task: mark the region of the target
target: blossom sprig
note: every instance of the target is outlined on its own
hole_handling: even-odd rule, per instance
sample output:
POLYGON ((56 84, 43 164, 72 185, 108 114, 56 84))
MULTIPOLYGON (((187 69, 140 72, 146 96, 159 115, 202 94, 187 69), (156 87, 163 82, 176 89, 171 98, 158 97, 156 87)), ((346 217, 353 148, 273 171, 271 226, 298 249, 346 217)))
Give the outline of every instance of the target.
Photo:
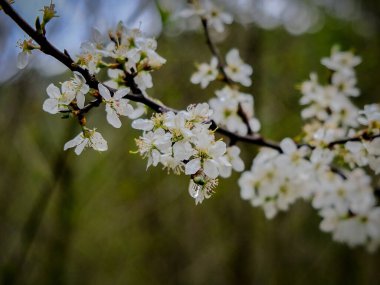
POLYGON ((373 249, 375 244, 380 244, 380 217, 378 213, 380 207, 376 206, 376 199, 371 183, 371 177, 362 170, 358 168, 351 171, 346 170, 343 177, 333 171, 330 166, 337 154, 328 149, 316 148, 310 153, 297 148, 293 141, 286 139, 281 142, 283 153, 263 148, 253 161, 252 170, 244 172, 239 181, 242 198, 250 201, 253 206, 262 207, 268 220, 272 218, 280 211, 285 211, 299 199, 310 201, 313 207, 320 213, 322 220, 320 225, 321 230, 332 233, 334 240, 346 243, 351 246, 364 245, 373 249))
POLYGON ((108 38, 102 35, 99 31, 95 30, 94 37, 94 41, 90 41, 83 43, 81 47, 82 51, 76 62, 81 66, 88 69, 91 74, 96 74, 103 68, 108 68, 108 75, 110 79, 107 82, 110 87, 116 88, 123 85, 129 87, 135 92, 138 88, 139 92, 143 92, 148 88, 153 87, 151 72, 159 68, 167 61, 156 52, 157 46, 156 40, 151 38, 145 37, 139 29, 132 29, 128 28, 120 21, 115 29, 108 32, 108 38), (131 85, 131 80, 134 83, 131 85))
POLYGON ((246 135, 250 132, 258 132, 260 129, 260 122, 254 115, 254 100, 251 94, 244 93, 225 85, 223 89, 215 91, 216 97, 211 98, 209 101, 210 106, 214 111, 212 118, 217 124, 224 127, 230 131, 242 135, 246 135))
POLYGON ((132 127, 143 131, 143 135, 136 139, 139 154, 148 160, 147 167, 162 164, 163 168, 178 174, 184 173, 190 176, 189 194, 195 199, 196 203, 200 203, 206 198, 210 198, 218 182, 218 176, 227 177, 231 175, 232 168, 238 171, 242 171, 242 162, 239 156, 240 151, 235 148, 229 152, 225 143, 215 138, 214 132, 209 130, 212 111, 207 103, 203 103, 196 105, 190 105, 186 111, 181 111, 177 113, 172 112, 168 112, 161 114, 155 114, 149 119, 137 119, 132 123, 132 127))
POLYGON ((83 131, 76 136, 76 137, 64 144, 64 150, 66 150, 70 148, 75 148, 74 152, 78 155, 80 155, 85 148, 91 148, 97 151, 104 151, 108 150, 108 146, 107 142, 100 133, 95 130, 97 129, 88 129, 87 127, 83 127, 83 131))
MULTIPOLYGON (((214 110, 213 120, 221 126, 225 127, 228 131, 242 135, 251 135, 259 131, 260 127, 260 122, 254 117, 253 98, 250 94, 239 92, 239 84, 247 87, 251 86, 252 82, 250 77, 253 72, 252 67, 244 62, 240 57, 239 51, 235 48, 231 49, 226 55, 226 60, 223 59, 211 37, 209 29, 210 27, 209 23, 210 19, 202 15, 202 13, 198 12, 201 20, 207 44, 213 56, 212 57, 210 64, 204 63, 197 65, 198 71, 192 75, 190 81, 194 84, 200 84, 202 89, 207 87, 210 82, 216 80, 220 80, 226 84, 225 88, 215 92, 218 96, 209 101, 210 105, 214 110)), ((202 4, 196 1, 192 3, 195 9, 201 10, 202 4)))
POLYGON ((57 12, 55 9, 55 3, 54 5, 52 0, 51 1, 49 6, 44 6, 41 12, 43 12, 42 22, 40 22, 40 18, 38 16, 35 23, 35 24, 37 32, 38 32, 44 35, 46 34, 46 27, 47 23, 51 21, 53 18, 58 17, 57 12))
POLYGON ((301 117, 308 122, 304 127, 305 136, 313 144, 327 144, 333 141, 341 139, 348 136, 352 129, 359 127, 358 113, 359 109, 352 103, 350 98, 359 96, 360 92, 356 86, 356 77, 354 67, 361 62, 360 57, 356 56, 349 52, 343 52, 334 47, 329 58, 322 58, 322 64, 331 70, 332 74, 330 83, 326 85, 321 85, 316 74, 312 73, 309 80, 302 83, 300 89, 303 96, 300 98, 300 104, 306 106, 302 111, 301 117))
MULTIPOLYGON (((44 109, 50 113, 69 112, 78 117, 83 131, 64 145, 64 149, 73 148, 78 155, 87 147, 103 152, 108 148, 107 143, 97 130, 87 128, 84 115, 94 107, 105 104, 107 113, 111 112, 113 125, 124 114, 134 119, 143 113, 137 107, 131 114, 125 98, 150 106, 156 113, 149 119, 137 119, 132 124, 134 128, 142 130, 143 134, 136 141, 139 153, 148 160, 148 166, 161 164, 164 168, 177 174, 184 173, 190 177, 189 194, 199 203, 213 195, 219 177, 231 176, 231 170, 242 171, 245 167, 239 156, 240 150, 235 144, 229 147, 222 141, 217 140, 214 133, 217 131, 231 138, 232 143, 242 141, 271 148, 261 149, 254 161, 251 171, 244 172, 239 182, 243 199, 250 200, 254 206, 262 206, 268 218, 274 217, 279 211, 287 210, 298 199, 308 200, 322 217, 321 230, 332 233, 334 239, 352 246, 365 245, 371 250, 380 245, 380 208, 374 192, 371 176, 379 173, 380 157, 379 150, 379 105, 368 105, 361 112, 351 103, 350 98, 361 94, 357 88, 354 68, 362 60, 353 54, 333 50, 331 57, 321 62, 332 71, 331 81, 326 87, 319 84, 316 76, 312 75, 311 80, 303 85, 301 89, 304 96, 301 103, 311 109, 303 112, 303 116, 307 121, 304 136, 299 139, 299 144, 289 138, 282 140, 280 144, 272 143, 250 131, 249 119, 253 118, 253 100, 248 100, 239 89, 239 83, 248 87, 252 69, 248 67, 235 70, 238 80, 225 70, 226 66, 218 55, 206 29, 209 46, 217 60, 219 74, 230 89, 237 92, 232 97, 240 98, 237 111, 247 128, 247 135, 238 134, 240 127, 233 132, 211 120, 216 112, 211 110, 207 104, 192 105, 185 111, 176 112, 147 96, 145 91, 151 83, 150 72, 161 66, 165 61, 156 53, 156 40, 144 38, 137 30, 130 30, 121 25, 107 39, 100 37, 83 45, 83 52, 74 63, 67 52, 61 52, 49 43, 43 34, 29 26, 9 5, 6 0, 0 0, 0 4, 6 13, 40 45, 42 51, 55 57, 75 73, 73 78, 63 83, 60 88, 50 84, 47 90, 49 97, 44 103, 44 109), (109 81, 115 83, 104 91, 94 75, 104 68, 108 69, 109 81), (96 99, 88 102, 88 95, 96 99), (127 95, 126 88, 131 88, 127 95)), ((241 67, 245 64, 240 58, 239 53, 234 51, 230 65, 237 64, 241 67)), ((208 20, 201 16, 205 28, 208 20)))
POLYGON ((57 12, 55 9, 55 3, 54 5, 52 0, 51 0, 50 5, 46 6, 45 5, 41 11, 43 12, 43 21, 42 23, 43 25, 47 23, 55 17, 58 17, 57 12))
POLYGON ((360 94, 355 85, 356 81, 354 67, 360 63, 360 58, 349 52, 342 52, 334 48, 330 57, 322 59, 322 64, 332 70, 332 80, 327 86, 320 85, 316 74, 312 73, 309 80, 301 84, 302 97, 300 103, 307 106, 300 115, 307 121, 304 127, 304 134, 301 138, 301 144, 297 145, 290 139, 285 139, 280 143, 281 151, 262 149, 253 161, 251 170, 244 172, 239 180, 242 198, 250 201, 254 207, 262 207, 267 218, 273 218, 280 211, 286 211, 292 203, 300 199, 309 200, 322 218, 320 229, 332 234, 334 240, 345 243, 352 247, 360 245, 365 246, 370 250, 375 250, 380 244, 380 208, 375 196, 374 183, 371 177, 380 173, 380 140, 379 136, 380 110, 377 104, 367 105, 360 111, 349 99, 360 94), (339 84, 333 79, 339 76, 339 84), (369 167, 370 171, 364 167, 369 167))

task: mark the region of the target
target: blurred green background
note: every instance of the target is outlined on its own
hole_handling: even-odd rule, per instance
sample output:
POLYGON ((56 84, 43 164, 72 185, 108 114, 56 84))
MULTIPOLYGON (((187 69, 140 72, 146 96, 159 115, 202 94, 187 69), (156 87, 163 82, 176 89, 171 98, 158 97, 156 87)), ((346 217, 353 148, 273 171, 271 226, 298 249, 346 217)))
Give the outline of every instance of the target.
MULTIPOLYGON (((254 209, 248 202, 241 200, 237 183, 239 173, 226 180, 221 180, 216 195, 196 207, 187 192, 188 180, 185 176, 168 175, 159 168, 146 169, 146 161, 129 152, 136 149, 134 142, 139 133, 128 126, 129 122, 124 120, 122 129, 115 129, 107 125, 103 108, 88 116, 89 126, 96 126, 108 141, 110 150, 102 154, 87 150, 79 157, 71 151, 63 152, 63 144, 81 131, 74 120, 63 120, 42 111, 42 103, 46 97, 45 88, 50 83, 64 81, 70 74, 47 78, 32 69, 21 73, 0 86, 0 206, 0 264, 3 284, 349 284, 380 284, 380 253, 369 254, 362 248, 352 249, 332 241, 331 236, 319 230, 319 217, 309 204, 299 201, 288 212, 279 214, 273 221, 266 220, 261 209, 254 209)), ((362 96, 355 101, 359 106, 379 101, 380 29, 378 24, 374 33, 364 36, 354 31, 353 23, 326 15, 324 27, 317 32, 294 37, 280 28, 267 31, 252 25, 245 26, 233 25, 220 48, 223 54, 233 47, 239 48, 242 58, 254 67, 253 86, 243 90, 254 94, 257 114, 262 123, 262 133, 266 136, 278 140, 284 137, 297 135, 301 127, 298 102, 300 95, 295 86, 307 78, 312 70, 319 72, 321 79, 329 75, 320 65, 320 58, 329 55, 331 46, 338 43, 345 49, 354 48, 364 61, 357 69, 362 96)), ((155 87, 147 93, 168 105, 180 109, 191 103, 208 101, 219 84, 204 91, 188 82, 194 68, 194 62, 208 61, 210 56, 202 33, 185 33, 176 37, 160 36, 158 40, 160 54, 168 60, 166 65, 153 75, 155 87)), ((248 169, 257 147, 239 144, 248 169)), ((380 10, 378 1, 363 1, 362 6, 377 15, 380 10)))

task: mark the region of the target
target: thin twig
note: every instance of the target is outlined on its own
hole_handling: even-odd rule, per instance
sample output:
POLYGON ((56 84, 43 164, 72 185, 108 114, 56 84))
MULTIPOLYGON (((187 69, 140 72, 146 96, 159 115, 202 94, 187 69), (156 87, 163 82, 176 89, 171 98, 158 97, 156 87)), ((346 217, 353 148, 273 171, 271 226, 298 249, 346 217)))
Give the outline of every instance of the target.
MULTIPOLYGON (((229 77, 225 71, 226 65, 217 47, 213 41, 210 34, 208 23, 207 19, 205 17, 201 17, 201 20, 204 32, 206 38, 206 42, 210 50, 210 51, 217 60, 218 62, 218 69, 221 75, 222 75, 222 79, 221 80, 230 86, 234 85, 233 84, 233 80, 229 77)), ((238 109, 238 114, 241 118, 246 126, 248 135, 252 135, 253 133, 251 126, 250 128, 249 120, 247 115, 244 111, 242 107, 241 103, 239 103, 238 109)))
POLYGON ((212 40, 211 37, 208 26, 208 22, 206 18, 202 17, 201 16, 201 20, 204 32, 206 38, 206 42, 211 52, 218 62, 218 69, 222 76, 223 76, 222 81, 226 82, 229 86, 233 84, 233 82, 226 73, 225 70, 225 64, 223 58, 220 53, 218 49, 212 40))

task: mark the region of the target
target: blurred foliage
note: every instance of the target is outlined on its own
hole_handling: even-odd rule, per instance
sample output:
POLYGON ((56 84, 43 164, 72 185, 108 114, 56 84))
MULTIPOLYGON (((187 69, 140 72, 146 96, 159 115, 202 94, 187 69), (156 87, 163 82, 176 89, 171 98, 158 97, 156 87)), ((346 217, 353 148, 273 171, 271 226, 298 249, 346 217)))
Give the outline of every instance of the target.
MULTIPOLYGON (((380 253, 370 255, 362 249, 351 249, 332 241, 330 235, 322 233, 318 228, 320 217, 306 202, 299 202, 286 213, 281 214, 272 221, 267 221, 260 209, 253 208, 246 202, 241 200, 237 183, 238 174, 227 180, 221 180, 216 195, 197 207, 187 193, 188 178, 168 175, 160 169, 151 168, 146 172, 146 162, 129 152, 136 149, 133 139, 140 134, 126 125, 118 131, 106 124, 104 110, 98 110, 88 117, 89 126, 96 125, 109 143, 109 151, 105 153, 86 151, 79 158, 72 152, 63 152, 63 144, 79 132, 79 128, 73 120, 63 120, 43 112, 41 106, 46 96, 45 89, 49 83, 63 81, 69 74, 55 78, 43 78, 32 71, 24 72, 0 88, 0 146, 0 200, 0 260, 3 284, 308 284, 378 284, 380 253)), ((363 96, 357 100, 358 105, 377 101, 380 87, 377 80, 380 63, 380 35, 364 38, 352 32, 351 23, 328 19, 325 28, 317 33, 294 37, 281 30, 264 31, 251 26, 233 26, 220 48, 224 53, 234 46, 239 48, 243 59, 254 66, 253 86, 245 91, 254 93, 257 113, 262 122, 264 135, 277 140, 287 136, 297 136, 301 126, 298 101, 300 96, 295 86, 307 78, 313 69, 322 77, 328 73, 320 66, 320 58, 329 54, 332 45, 338 43, 344 48, 354 48, 364 59, 358 70, 359 83, 363 96)), ((168 59, 166 66, 154 74, 155 87, 148 93, 175 108, 184 108, 190 103, 207 101, 219 86, 215 84, 205 91, 189 83, 189 78, 194 69, 194 61, 206 61, 210 57, 202 33, 172 38, 163 36, 159 40, 159 53, 168 59)), ((247 169, 257 148, 241 144, 247 169)))

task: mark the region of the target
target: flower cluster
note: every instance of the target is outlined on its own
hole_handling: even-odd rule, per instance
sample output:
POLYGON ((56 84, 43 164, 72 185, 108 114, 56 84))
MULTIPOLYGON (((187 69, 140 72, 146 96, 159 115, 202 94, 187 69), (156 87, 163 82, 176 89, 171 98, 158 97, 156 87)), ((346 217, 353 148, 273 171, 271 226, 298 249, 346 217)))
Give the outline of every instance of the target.
POLYGON ((334 240, 347 243, 351 246, 366 245, 373 250, 380 242, 380 207, 376 206, 376 199, 371 183, 371 178, 360 168, 342 173, 337 173, 331 168, 331 164, 336 155, 332 150, 317 148, 310 152, 304 147, 298 148, 292 140, 284 139, 281 143, 282 153, 271 149, 262 149, 253 162, 251 170, 244 172, 239 180, 239 185, 241 189, 241 197, 246 200, 250 200, 252 205, 256 207, 262 207, 267 218, 273 218, 280 211, 287 211, 289 206, 299 199, 310 201, 312 205, 319 213, 323 219, 320 225, 321 230, 332 233, 334 240))
POLYGON ((229 86, 225 86, 223 89, 215 91, 216 97, 210 99, 209 104, 214 111, 213 120, 219 125, 225 127, 230 131, 242 135, 248 134, 249 130, 256 132, 260 130, 260 123, 257 118, 254 117, 254 100, 252 95, 238 91, 238 90, 229 86))
POLYGON ((195 199, 196 203, 200 203, 206 198, 210 197, 218 183, 217 176, 226 177, 231 175, 231 168, 241 172, 245 166, 239 156, 240 150, 235 147, 227 148, 225 143, 215 138, 214 132, 210 130, 210 119, 212 112, 207 103, 195 105, 190 105, 186 111, 182 111, 175 113, 171 111, 161 114, 156 113, 149 119, 138 119, 132 122, 132 127, 143 131, 143 135, 135 141, 141 156, 148 159, 147 167, 161 164, 168 172, 172 171, 176 174, 184 173, 191 176, 189 190, 190 195, 195 199))
POLYGON ((304 170, 310 168, 310 162, 305 159, 307 152, 307 148, 302 148, 298 149, 295 143, 291 139, 287 138, 281 141, 281 147, 282 153, 271 149, 263 149, 254 159, 251 171, 244 172, 239 181, 239 185, 241 189, 241 197, 246 200, 250 200, 253 206, 258 206, 263 207, 267 218, 272 218, 281 210, 288 210, 289 206, 295 202, 297 198, 310 196, 310 190, 305 188, 305 183, 307 183, 308 176, 304 170))
MULTIPOLYGON (((82 131, 77 137, 65 144, 64 150, 75 147, 75 153, 79 155, 86 146, 99 151, 107 151, 107 143, 99 133, 86 127, 86 122, 82 112, 85 108, 90 96, 105 104, 106 119, 114 128, 120 128, 122 124, 119 117, 126 116, 132 119, 136 119, 145 113, 145 105, 138 103, 132 103, 125 97, 133 91, 144 93, 146 88, 152 87, 151 71, 159 68, 166 60, 156 53, 157 42, 153 39, 144 37, 139 29, 128 29, 120 22, 115 31, 110 31, 108 40, 98 31, 94 29, 94 41, 82 43, 82 52, 78 57, 77 64, 88 70, 90 74, 98 73, 101 69, 106 68, 109 80, 102 84, 98 84, 97 89, 91 89, 82 74, 76 71, 71 79, 62 83, 60 88, 53 84, 49 85, 47 89, 48 98, 43 102, 43 110, 51 114, 64 113, 77 116, 82 126, 82 131)), ((30 50, 26 48, 32 45, 29 41, 24 44, 26 52, 30 50)))
POLYGON ((325 144, 335 140, 343 138, 347 136, 350 129, 358 127, 359 123, 357 119, 358 113, 358 108, 351 102, 350 98, 359 96, 360 92, 356 86, 356 77, 354 69, 361 61, 360 57, 354 55, 350 52, 343 52, 334 46, 330 57, 321 59, 322 64, 331 70, 331 76, 330 83, 326 85, 319 84, 317 75, 313 72, 310 76, 310 80, 301 84, 301 92, 303 96, 300 100, 300 104, 306 106, 302 111, 301 115, 303 119, 308 120, 308 122, 304 127, 305 136, 314 144, 325 144))
MULTIPOLYGON (((260 131, 260 123, 254 115, 254 99, 251 94, 245 93, 239 91, 238 85, 234 84, 228 84, 220 90, 215 91, 216 97, 209 100, 210 107, 214 110, 212 118, 218 125, 224 127, 230 131, 242 135, 246 135, 249 133, 260 131)), ((237 49, 231 49, 226 56, 226 65, 222 66, 224 74, 219 74, 217 57, 212 57, 210 64, 204 63, 198 65, 198 71, 192 75, 191 80, 192 84, 200 84, 202 88, 207 87, 211 81, 218 79, 223 79, 223 76, 227 76, 227 80, 230 80, 248 87, 252 84, 250 77, 252 74, 252 67, 242 61, 237 49)))
MULTIPOLYGON (((210 99, 209 103, 214 112, 212 118, 218 125, 223 127, 232 132, 242 135, 252 134, 254 132, 258 132, 260 128, 260 123, 254 116, 254 100, 252 95, 246 93, 240 92, 238 84, 248 87, 252 84, 251 77, 253 71, 252 67, 244 62, 241 58, 239 52, 235 47, 226 54, 225 63, 219 62, 221 60, 215 52, 215 49, 211 47, 211 50, 214 54, 210 63, 202 63, 197 65, 197 70, 191 77, 190 81, 194 84, 200 84, 201 88, 206 88, 213 80, 220 80, 227 83, 225 87, 215 92, 217 97, 210 99)), ((207 23, 204 28, 207 29, 216 25, 216 30, 221 33, 224 30, 220 24, 222 22, 229 24, 232 22, 232 16, 230 21, 221 21, 225 18, 223 13, 217 12, 217 8, 212 8, 211 2, 205 0, 205 3, 199 2, 193 3, 192 9, 183 10, 183 14, 197 14, 207 23), (219 16, 221 17, 218 22, 214 19, 219 16), (215 11, 208 13, 206 11, 215 11)))
POLYGON ((288 210, 289 206, 299 199, 309 200, 322 218, 320 230, 332 233, 334 240, 346 243, 351 246, 366 245, 369 250, 375 250, 380 244, 380 211, 375 194, 374 186, 376 182, 372 180, 370 174, 363 170, 363 166, 369 166, 376 174, 380 173, 380 140, 379 136, 380 110, 378 105, 368 105, 361 111, 352 104, 348 97, 359 96, 359 91, 355 86, 356 81, 353 67, 360 63, 360 58, 349 52, 342 52, 334 48, 331 57, 322 59, 322 63, 332 71, 332 83, 324 87, 318 84, 316 73, 311 75, 311 80, 304 82, 301 86, 302 97, 301 104, 308 105, 302 112, 302 117, 308 120, 303 138, 302 144, 298 145, 289 138, 283 140, 280 144, 281 151, 263 148, 253 161, 251 170, 244 172, 239 180, 242 198, 251 201, 252 205, 262 207, 267 218, 272 218, 280 211, 288 210), (340 143, 333 142, 343 138, 348 138, 340 143))
POLYGON ((90 42, 86 42, 81 45, 82 52, 78 57, 78 64, 88 69, 91 74, 95 74, 99 72, 102 67, 108 67, 108 75, 110 80, 105 83, 110 87, 115 88, 126 85, 126 77, 132 77, 140 90, 143 91, 153 86, 151 72, 159 68, 167 61, 156 52, 157 44, 155 39, 145 37, 139 29, 128 29, 120 21, 115 31, 110 31, 108 40, 98 31, 94 29, 94 41, 90 42))

